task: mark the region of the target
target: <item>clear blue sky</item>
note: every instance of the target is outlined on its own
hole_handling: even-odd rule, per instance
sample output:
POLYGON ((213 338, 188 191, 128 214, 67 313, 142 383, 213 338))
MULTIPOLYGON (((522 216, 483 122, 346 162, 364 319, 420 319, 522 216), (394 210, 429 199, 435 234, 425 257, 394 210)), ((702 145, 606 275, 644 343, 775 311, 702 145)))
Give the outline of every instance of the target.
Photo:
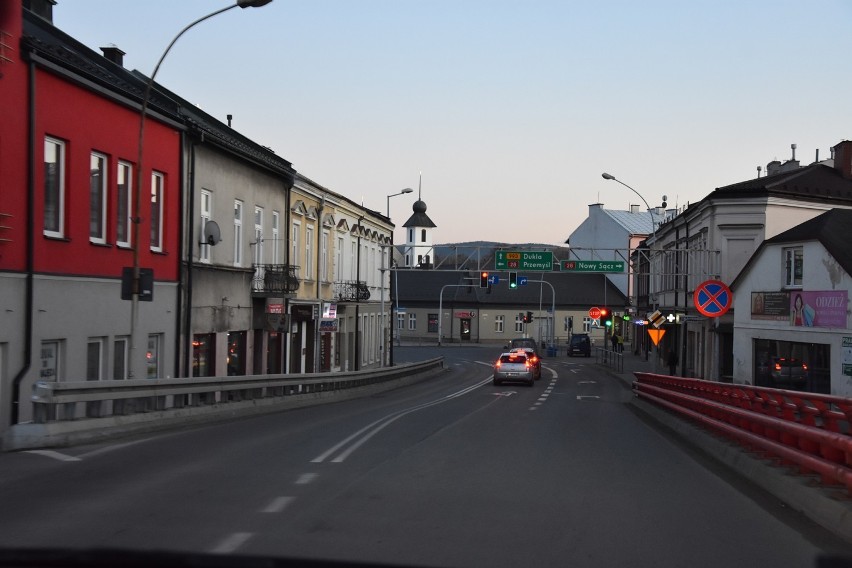
MULTIPOLYGON (((377 211, 386 210, 386 196, 417 184, 421 170, 423 194, 439 243, 476 240, 560 244, 586 217, 588 203, 603 202, 606 208, 621 209, 639 201, 631 191, 600 176, 605 170, 636 189, 653 207, 665 193, 671 205, 698 201, 714 188, 756 177, 756 166, 789 158, 793 142, 802 164, 828 157, 829 147, 852 135, 852 75, 849 64, 852 42, 852 3, 847 0, 582 1, 554 0, 276 0, 261 9, 232 10, 192 28, 173 48, 156 79, 225 122, 232 113, 234 128, 289 160, 304 175, 377 211)), ((149 74, 170 40, 188 23, 231 2, 227 0, 60 0, 54 11, 54 24, 93 49, 113 43, 126 52, 125 65, 149 74)), ((391 217, 399 227, 409 217, 415 194, 391 198, 391 217)))

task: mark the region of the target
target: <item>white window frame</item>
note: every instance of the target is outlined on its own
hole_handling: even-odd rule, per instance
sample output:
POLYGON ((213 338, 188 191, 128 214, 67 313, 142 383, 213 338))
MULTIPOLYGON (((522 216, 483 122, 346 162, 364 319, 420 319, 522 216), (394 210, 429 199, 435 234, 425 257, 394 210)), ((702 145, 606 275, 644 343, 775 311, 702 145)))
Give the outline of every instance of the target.
POLYGON ((62 352, 63 342, 59 340, 48 340, 41 342, 40 359, 39 380, 50 381, 58 381, 62 380, 62 352))
POLYGON ((504 333, 505 319, 503 315, 496 315, 494 322, 494 333, 504 333))
POLYGON ((234 200, 234 241, 233 264, 236 268, 242 266, 242 222, 244 207, 243 201, 239 200, 234 200))
POLYGON ((343 279, 342 275, 343 269, 343 256, 344 240, 343 236, 337 236, 337 245, 335 255, 334 277, 335 281, 339 281, 343 279))
POLYGON ((320 279, 324 282, 328 282, 328 253, 329 231, 323 229, 321 237, 321 250, 320 273, 320 279))
POLYGON ((295 268, 297 278, 301 278, 300 271, 301 273, 300 250, 300 243, 301 223, 294 221, 292 227, 291 245, 292 245, 290 262, 295 268))
POLYGON ((163 252, 164 215, 165 177, 163 173, 154 171, 151 175, 150 220, 150 250, 156 252, 163 252))
POLYGON ((199 261, 203 263, 210 263, 211 259, 211 247, 207 243, 204 237, 207 223, 211 220, 212 210, 212 203, 213 195, 210 190, 202 189, 200 193, 200 201, 199 205, 200 219, 200 236, 199 261))
POLYGON ((107 219, 107 182, 108 160, 107 156, 98 152, 91 152, 90 156, 89 179, 89 241, 98 244, 106 244, 107 219))
POLYGON ((351 254, 350 265, 350 280, 354 282, 358 276, 357 272, 358 256, 358 248, 357 240, 353 238, 350 243, 351 254))
POLYGON ((273 210, 272 215, 272 264, 277 265, 281 264, 280 259, 280 212, 273 210))
POLYGON ((523 332, 524 330, 524 324, 521 313, 515 316, 514 329, 515 332, 523 332))
POLYGON ((802 246, 796 247, 788 247, 783 249, 783 266, 784 286, 788 288, 802 289, 803 285, 804 265, 804 250, 802 246), (796 275, 796 270, 797 266, 799 275, 797 279, 796 275))
POLYGON ((592 321, 590 317, 588 316, 584 316, 583 319, 583 333, 589 333, 591 330, 591 325, 592 321))
POLYGON ((408 330, 413 331, 417 329, 417 320, 416 313, 409 313, 408 322, 408 330))
POLYGON ((313 267, 314 262, 313 260, 314 232, 312 226, 305 226, 305 269, 304 278, 308 280, 313 280, 315 277, 313 267))
POLYGON ((103 380, 104 378, 105 363, 104 359, 105 351, 105 338, 101 337, 97 337, 93 338, 89 338, 87 343, 86 364, 86 380, 92 381, 97 380, 103 380), (92 369, 90 365, 90 355, 89 351, 93 345, 97 347, 97 369, 92 369))
POLYGON ((63 238, 65 233, 65 198, 66 186, 65 182, 66 162, 66 147, 65 142, 49 136, 45 138, 43 164, 45 172, 44 187, 43 234, 48 237, 63 238), (55 186, 49 188, 48 179, 46 173, 49 153, 53 153, 48 147, 55 148, 56 171, 55 186), (48 211, 48 204, 51 200, 55 201, 55 210, 51 216, 48 211))
POLYGON ((149 379, 156 379, 161 377, 161 370, 162 364, 161 360, 162 350, 162 334, 148 334, 148 343, 146 353, 146 377, 149 379))
POLYGON ((404 328, 405 317, 406 313, 401 311, 396 313, 397 317, 397 329, 399 330, 403 330, 404 328))
POLYGON ((263 264, 263 208, 255 205, 254 216, 255 248, 254 262, 257 266, 263 264))
POLYGON ((125 380, 129 378, 129 337, 125 336, 119 336, 114 338, 113 342, 112 363, 112 380, 125 380), (122 364, 122 368, 118 367, 122 364))
POLYGON ((120 247, 131 247, 132 231, 132 203, 133 165, 124 161, 119 161, 117 165, 116 174, 116 245, 120 247))

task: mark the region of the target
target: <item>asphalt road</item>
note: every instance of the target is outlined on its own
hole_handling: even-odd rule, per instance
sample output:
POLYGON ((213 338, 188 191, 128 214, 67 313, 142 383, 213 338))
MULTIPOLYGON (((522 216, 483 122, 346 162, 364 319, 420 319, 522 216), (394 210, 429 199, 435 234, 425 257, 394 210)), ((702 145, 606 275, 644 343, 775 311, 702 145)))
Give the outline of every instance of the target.
POLYGON ((100 445, 0 455, 0 547, 100 547, 339 559, 421 566, 651 566, 655 567, 814 566, 816 556, 826 551, 852 554, 850 548, 722 467, 691 452, 633 410, 627 386, 586 359, 547 358, 541 380, 532 388, 521 385, 492 386, 490 378, 494 350, 478 347, 402 348, 395 349, 397 362, 445 355, 448 372, 426 382, 371 397, 100 445))

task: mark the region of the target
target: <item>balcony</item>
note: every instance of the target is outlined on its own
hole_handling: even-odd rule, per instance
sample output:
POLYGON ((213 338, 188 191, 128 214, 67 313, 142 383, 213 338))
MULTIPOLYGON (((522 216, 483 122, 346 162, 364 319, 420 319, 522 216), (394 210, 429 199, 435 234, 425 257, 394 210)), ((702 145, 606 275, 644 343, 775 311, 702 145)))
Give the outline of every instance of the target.
POLYGON ((259 296, 291 295, 298 290, 300 284, 297 275, 297 271, 298 267, 287 265, 265 264, 254 265, 254 275, 252 281, 252 294, 259 296))
POLYGON ((334 299, 339 302, 356 302, 369 300, 371 295, 366 283, 362 281, 343 281, 334 283, 334 299))

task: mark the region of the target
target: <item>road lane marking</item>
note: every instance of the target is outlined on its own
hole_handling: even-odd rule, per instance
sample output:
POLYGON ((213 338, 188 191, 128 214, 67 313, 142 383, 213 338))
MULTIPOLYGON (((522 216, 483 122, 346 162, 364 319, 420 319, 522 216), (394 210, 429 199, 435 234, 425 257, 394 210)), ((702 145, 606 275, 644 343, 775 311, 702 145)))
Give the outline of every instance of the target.
POLYGON ((28 450, 24 453, 29 453, 46 457, 61 461, 70 462, 78 461, 82 461, 82 459, 78 457, 72 456, 65 454, 52 450, 28 450))
POLYGON ((236 532, 238 533, 233 533, 224 539, 212 549, 209 551, 214 554, 228 554, 233 552, 240 548, 240 547, 254 535, 251 533, 236 532))
POLYGON ((278 513, 284 510, 295 498, 291 496, 281 496, 272 500, 265 508, 260 511, 263 513, 278 513))
POLYGON ((580 395, 576 396, 577 400, 594 399, 600 399, 600 397, 599 396, 591 395, 580 395))
POLYGON ((586 380, 588 381, 579 381, 578 384, 597 384, 597 382, 595 381, 590 381, 586 380))
POLYGON ((321 463, 348 444, 352 443, 350 447, 331 460, 334 463, 339 463, 343 461, 376 434, 400 418, 410 413, 443 403, 468 393, 492 381, 492 377, 488 376, 485 380, 438 399, 395 412, 377 420, 354 433, 313 459, 310 463, 321 463))
POLYGON ((299 477, 295 483, 298 485, 305 485, 310 483, 315 480, 319 475, 315 473, 306 473, 299 476, 299 477))

